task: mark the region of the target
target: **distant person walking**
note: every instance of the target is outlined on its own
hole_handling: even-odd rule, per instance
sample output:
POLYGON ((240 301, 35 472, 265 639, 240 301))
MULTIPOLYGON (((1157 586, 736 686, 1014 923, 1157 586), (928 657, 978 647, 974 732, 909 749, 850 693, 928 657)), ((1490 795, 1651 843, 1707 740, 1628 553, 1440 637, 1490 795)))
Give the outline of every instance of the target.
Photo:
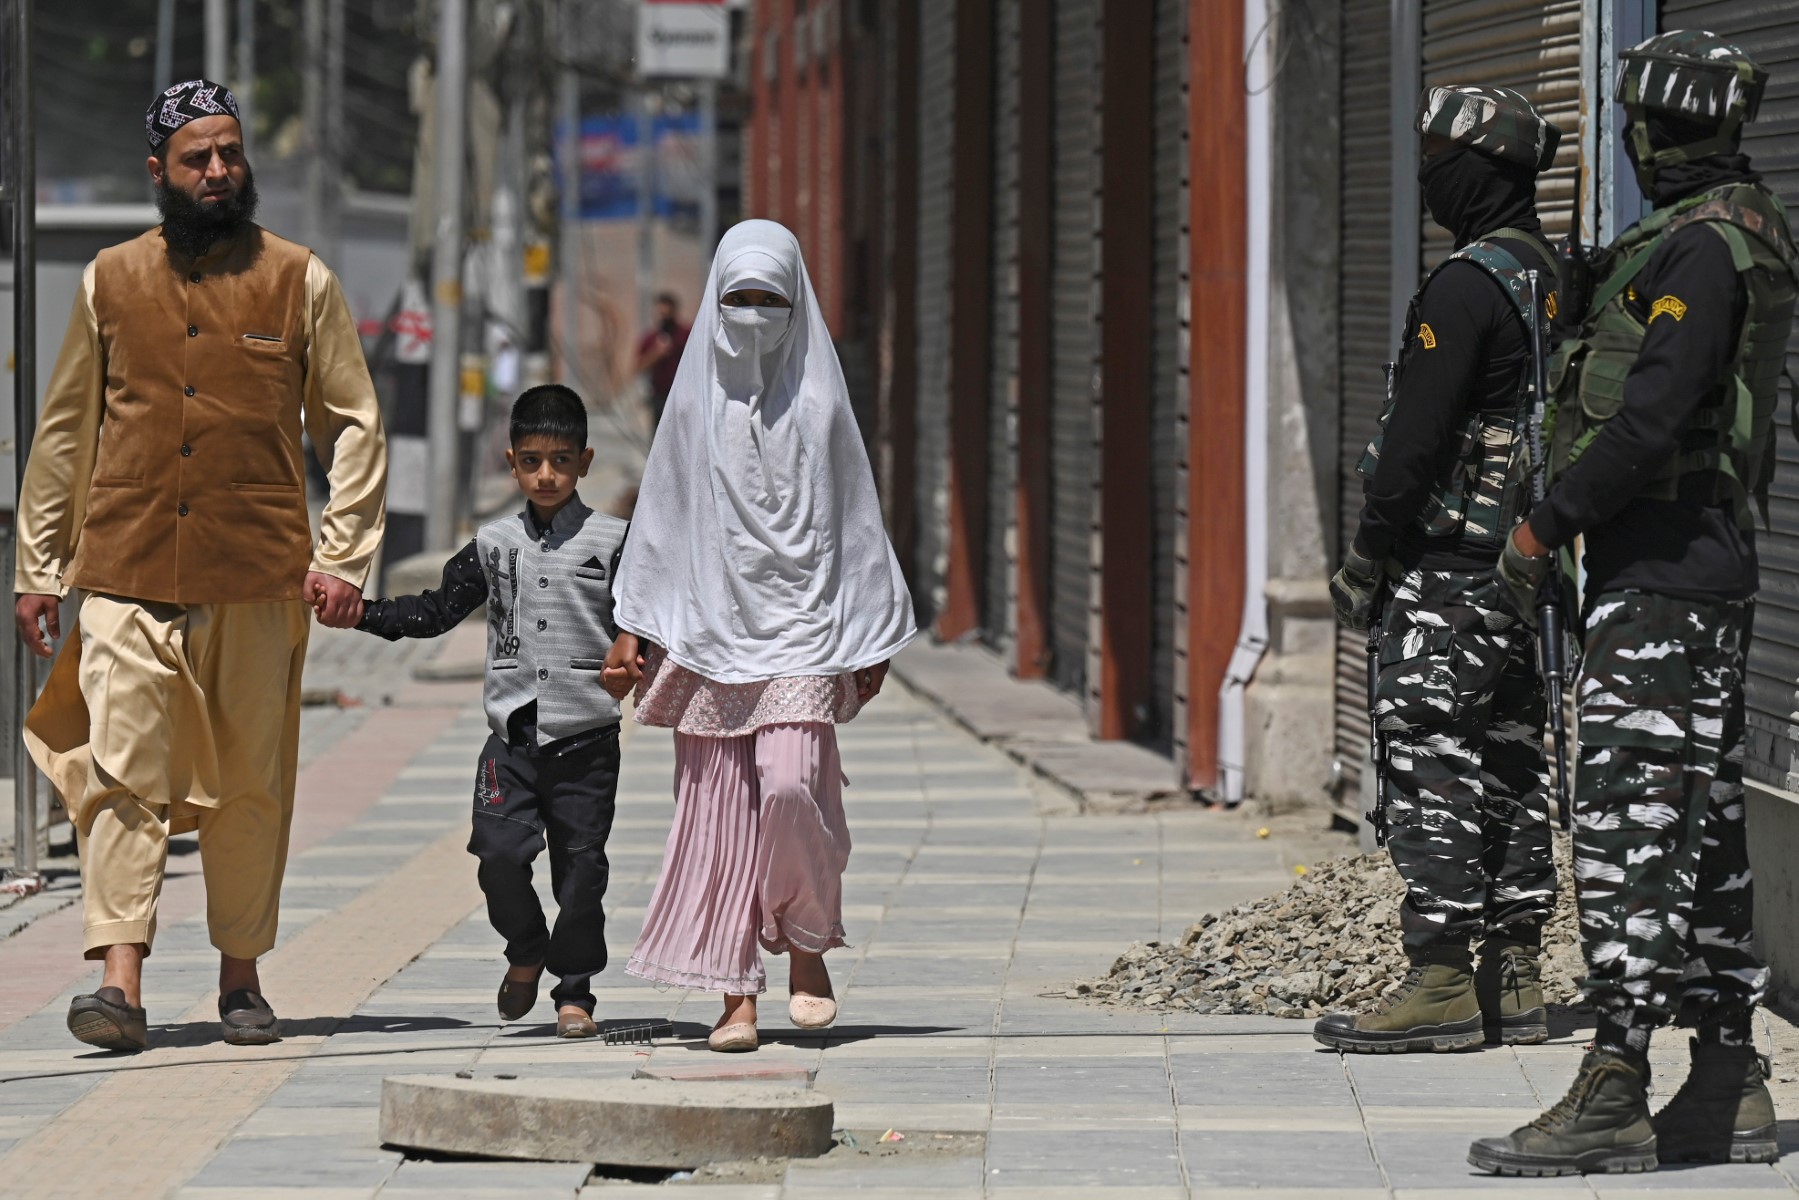
POLYGON ((255 225, 256 194, 233 96, 218 83, 193 79, 157 95, 146 115, 149 167, 163 221, 159 227, 100 254, 86 269, 24 476, 15 582, 17 627, 28 648, 46 658, 59 631, 58 598, 79 589, 79 621, 27 723, 27 747, 58 788, 80 839, 86 958, 105 962, 102 987, 72 1000, 67 1026, 79 1041, 116 1051, 146 1048, 140 973, 154 940, 170 834, 198 829, 211 941, 221 954, 219 1012, 226 1042, 254 1045, 277 1040, 275 1014, 261 994, 256 959, 274 946, 296 779, 301 679, 311 612, 328 627, 353 625, 383 527, 386 459, 379 409, 354 322, 335 276, 315 256, 255 225), (301 451, 303 429, 327 471, 330 491, 315 538, 310 528, 301 451))
POLYGON ((846 943, 841 920, 841 879, 850 851, 835 730, 880 691, 890 660, 916 633, 911 600, 884 528, 873 478, 838 361, 793 234, 773 221, 748 221, 729 231, 717 251, 691 350, 682 359, 666 411, 669 428, 653 444, 616 586, 618 637, 607 660, 606 685, 617 696, 638 685, 638 721, 675 729, 677 810, 661 872, 628 973, 674 986, 725 993, 724 1009, 708 1041, 715 1051, 756 1050, 757 997, 766 987, 759 947, 789 955, 790 1018, 804 1029, 828 1026, 837 1013, 823 952, 846 943))
POLYGON ((673 293, 664 292, 655 299, 655 325, 642 336, 638 348, 636 371, 647 376, 653 432, 660 425, 690 333, 690 328, 679 321, 679 300, 673 293))

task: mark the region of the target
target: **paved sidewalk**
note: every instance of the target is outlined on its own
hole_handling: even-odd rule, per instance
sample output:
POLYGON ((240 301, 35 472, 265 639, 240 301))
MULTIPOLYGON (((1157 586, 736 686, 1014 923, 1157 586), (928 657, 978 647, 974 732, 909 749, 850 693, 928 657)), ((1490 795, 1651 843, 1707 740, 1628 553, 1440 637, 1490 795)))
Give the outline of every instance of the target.
MULTIPOLYGON (((1197 914, 1283 887, 1291 863, 1235 816, 1187 808, 1114 816, 1075 815, 1017 765, 897 688, 843 733, 853 853, 845 914, 854 948, 831 955, 844 1015, 826 1038, 787 1027, 778 959, 758 1063, 806 1063, 850 1131, 902 1130, 915 1148, 954 1132, 972 1153, 857 1154, 751 1169, 744 1181, 707 1186, 713 1200, 1023 1197, 1158 1200, 1192 1197, 1440 1197, 1789 1196, 1799 1190, 1784 1167, 1709 1167, 1586 1181, 1501 1181, 1471 1174, 1462 1160, 1469 1137, 1506 1130, 1559 1096, 1581 1051, 1577 1035, 1544 1047, 1464 1055, 1342 1059, 1315 1046, 1300 1021, 1133 1014, 1064 999, 1070 981, 1101 972, 1131 939, 1176 936, 1197 914)), ((390 670, 378 682, 395 704, 363 711, 305 770, 280 946, 266 961, 266 986, 284 1021, 286 1041, 258 1052, 217 1045, 210 952, 191 872, 172 880, 147 992, 157 1048, 131 1059, 83 1051, 62 1029, 68 995, 92 986, 67 912, 0 943, 0 1194, 38 1197, 173 1196, 199 1200, 607 1196, 645 1191, 645 1183, 596 1177, 589 1166, 413 1160, 376 1143, 376 1108, 383 1075, 468 1070, 479 1076, 626 1078, 641 1066, 715 1061, 698 1041, 718 1010, 716 998, 652 989, 611 968, 598 982, 603 1023, 672 1016, 682 1039, 647 1049, 553 1040, 547 1000, 523 1024, 500 1026, 492 1005, 501 963, 464 851, 473 759, 484 729, 471 683, 411 684, 390 670)), ((669 823, 672 744, 663 732, 631 728, 613 843, 609 942, 621 962, 637 932, 669 823)))

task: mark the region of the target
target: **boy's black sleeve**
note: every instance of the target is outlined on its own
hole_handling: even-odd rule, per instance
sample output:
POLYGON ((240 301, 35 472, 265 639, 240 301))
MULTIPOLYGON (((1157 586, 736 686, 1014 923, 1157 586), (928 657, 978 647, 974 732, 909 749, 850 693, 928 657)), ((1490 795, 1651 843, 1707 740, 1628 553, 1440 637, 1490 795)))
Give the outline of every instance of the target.
POLYGON ((1626 379, 1622 409, 1603 428, 1577 462, 1564 472, 1529 520, 1533 534, 1547 546, 1557 548, 1616 515, 1681 448, 1681 437, 1702 401, 1714 392, 1735 350, 1747 297, 1726 243, 1712 231, 1696 225, 1676 232, 1652 255, 1635 287, 1647 312, 1647 329, 1638 358, 1626 379))
POLYGON ((366 604, 357 628, 392 641, 407 637, 422 638, 438 636, 451 630, 486 601, 488 592, 486 577, 481 566, 476 542, 472 540, 445 565, 439 588, 412 595, 381 599, 366 604))

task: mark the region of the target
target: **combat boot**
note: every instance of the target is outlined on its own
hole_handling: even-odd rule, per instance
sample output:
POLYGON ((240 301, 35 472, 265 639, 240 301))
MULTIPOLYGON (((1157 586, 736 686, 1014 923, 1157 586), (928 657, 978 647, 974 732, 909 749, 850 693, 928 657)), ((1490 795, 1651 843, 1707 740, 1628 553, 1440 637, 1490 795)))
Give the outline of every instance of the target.
POLYGON ((1647 1107, 1648 1063, 1599 1048, 1588 1052, 1566 1096, 1537 1119, 1506 1137, 1477 1140, 1470 1148, 1468 1162, 1479 1169, 1506 1176, 1545 1177, 1595 1173, 1647 1172, 1657 1169, 1657 1137, 1647 1107))
POLYGON ((1316 1021, 1313 1037, 1325 1045, 1344 1051, 1369 1053, 1442 1052, 1480 1047, 1485 1039, 1480 1006, 1475 993, 1471 953, 1467 947, 1443 947, 1417 953, 1395 996, 1374 1012, 1365 1014, 1330 1014, 1316 1021))
POLYGON ((1685 1082, 1653 1119, 1662 1162, 1704 1161, 1746 1163, 1773 1163, 1779 1158, 1776 1120, 1773 1103, 1765 1082, 1770 1072, 1768 1062, 1750 1046, 1730 1046, 1694 1039, 1691 1043, 1691 1070, 1685 1082))
POLYGON ((1548 1040, 1547 1012, 1541 986, 1541 946, 1501 939, 1490 939, 1483 944, 1480 962, 1475 974, 1475 986, 1488 1043, 1504 1045, 1537 1044, 1548 1040))

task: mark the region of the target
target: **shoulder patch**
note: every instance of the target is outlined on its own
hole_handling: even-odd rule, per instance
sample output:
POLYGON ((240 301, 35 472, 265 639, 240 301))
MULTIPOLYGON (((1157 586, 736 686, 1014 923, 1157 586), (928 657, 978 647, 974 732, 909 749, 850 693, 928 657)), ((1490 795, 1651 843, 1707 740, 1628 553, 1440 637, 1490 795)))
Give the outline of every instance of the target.
POLYGON ((1553 320, 1558 316, 1559 308, 1559 292, 1552 290, 1545 296, 1545 311, 1548 318, 1553 320))
POLYGON ((1437 339, 1431 326, 1427 323, 1422 323, 1419 328, 1418 337, 1420 342, 1425 349, 1434 349, 1437 344, 1437 339))
POLYGON ((1672 295, 1665 295, 1655 301, 1651 308, 1648 320, 1652 322, 1656 317, 1665 314, 1672 316, 1677 322, 1683 319, 1688 307, 1684 302, 1672 295))

